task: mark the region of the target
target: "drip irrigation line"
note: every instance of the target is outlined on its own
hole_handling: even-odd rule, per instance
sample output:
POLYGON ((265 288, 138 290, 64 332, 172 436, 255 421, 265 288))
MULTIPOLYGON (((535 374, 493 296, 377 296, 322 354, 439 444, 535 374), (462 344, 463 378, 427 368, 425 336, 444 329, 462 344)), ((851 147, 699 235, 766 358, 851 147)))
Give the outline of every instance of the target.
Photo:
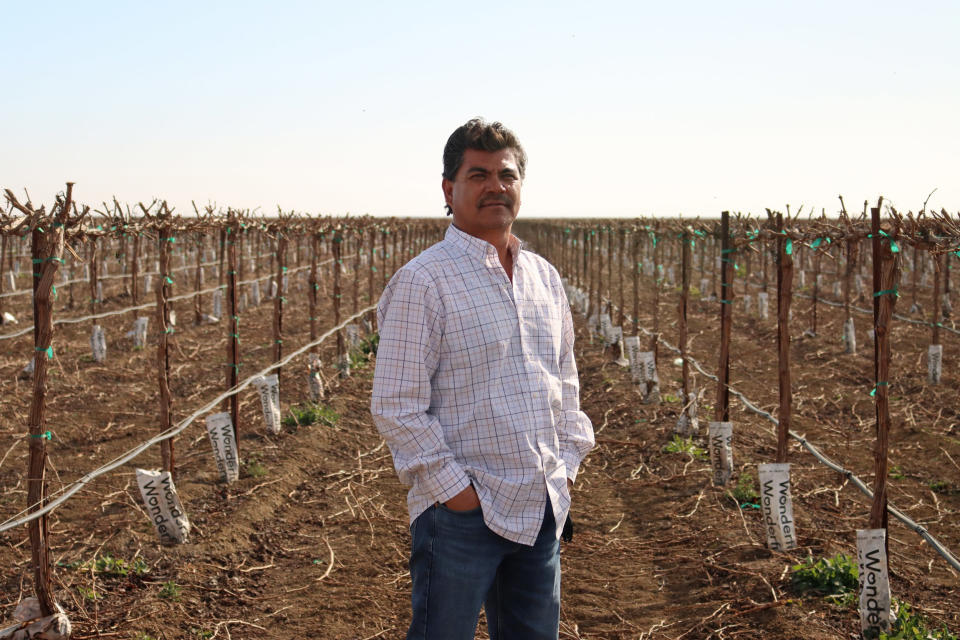
MULTIPOLYGON (((955 569, 960 572, 960 560, 931 534, 927 529, 915 522, 892 504, 888 502, 887 510, 906 526, 919 535, 955 569)), ((829 458, 805 438, 789 429, 787 434, 799 443, 806 449, 820 462, 845 477, 870 499, 873 499, 873 491, 858 477, 851 471, 829 458)), ((740 392, 728 385, 729 391, 740 399, 744 406, 751 411, 769 420, 775 425, 779 426, 779 421, 770 413, 756 406, 740 392)), ((715 382, 719 381, 716 376, 704 370, 698 361, 688 355, 687 359, 702 375, 715 382)), ((657 341, 675 353, 681 353, 680 349, 660 337, 657 341)), ((641 326, 640 329, 645 335, 653 337, 654 333, 641 326)), ((608 300, 608 305, 619 310, 618 306, 608 300)), ((766 432, 771 435, 775 435, 770 430, 766 432)), ((632 320, 632 316, 624 315, 632 320)))
MULTIPOLYGON (((84 322, 152 308, 156 306, 156 301, 136 306, 75 318, 60 318, 53 321, 53 325, 64 324, 76 324, 84 322)), ((168 298, 166 302, 172 302, 189 299, 196 296, 214 292, 219 289, 225 289, 227 285, 220 285, 205 290, 197 291, 168 298)), ((0 335, 0 340, 15 338, 32 332, 35 327, 31 326, 17 332, 0 335)), ((274 273, 256 278, 238 282, 237 287, 268 279, 273 278, 274 273)), ((310 264, 292 269, 287 273, 295 273, 312 267, 310 264)), ((332 258, 317 264, 317 267, 330 263, 332 258)))
MULTIPOLYGON (((230 390, 222 393, 175 426, 151 438, 97 469, 86 474, 72 483, 55 491, 46 497, 59 496, 28 516, 16 520, 10 519, 0 524, 0 533, 18 527, 54 510, 87 484, 96 478, 132 460, 154 445, 178 435, 202 415, 216 408, 224 399, 237 394, 252 383, 257 378, 284 366, 298 356, 319 345, 342 329, 352 321, 375 309, 377 305, 371 305, 347 318, 338 325, 330 329, 316 340, 306 344, 275 363, 252 375, 230 390)), ((29 506, 12 517, 16 518, 29 510, 29 506)))

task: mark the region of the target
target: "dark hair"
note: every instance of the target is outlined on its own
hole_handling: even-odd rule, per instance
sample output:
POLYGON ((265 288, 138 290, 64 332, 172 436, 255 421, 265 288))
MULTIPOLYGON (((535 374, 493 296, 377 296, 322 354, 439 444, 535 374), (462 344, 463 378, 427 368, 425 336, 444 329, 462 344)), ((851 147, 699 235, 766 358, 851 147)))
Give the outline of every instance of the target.
MULTIPOLYGON (((478 117, 470 120, 455 130, 448 139, 443 152, 443 177, 450 181, 454 180, 462 164, 465 151, 469 149, 492 152, 508 148, 514 150, 521 179, 525 177, 525 168, 527 157, 516 135, 509 129, 499 122, 489 123, 478 117)), ((452 208, 447 205, 447 215, 452 215, 452 208)))

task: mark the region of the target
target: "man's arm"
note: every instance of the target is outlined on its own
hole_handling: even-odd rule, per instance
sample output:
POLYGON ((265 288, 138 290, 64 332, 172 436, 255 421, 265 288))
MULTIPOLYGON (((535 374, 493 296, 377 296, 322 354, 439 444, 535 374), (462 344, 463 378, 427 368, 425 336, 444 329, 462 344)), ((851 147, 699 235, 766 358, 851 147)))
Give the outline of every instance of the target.
POLYGON ((561 397, 561 411, 557 426, 558 438, 560 446, 560 457, 564 460, 569 486, 575 482, 580 463, 595 444, 593 429, 590 419, 580 408, 578 375, 573 353, 574 337, 573 321, 569 303, 557 276, 559 295, 562 299, 562 330, 559 360, 562 392, 561 397))
POLYGON ((470 487, 470 480, 455 459, 444 439, 442 427, 436 417, 428 412, 431 399, 431 379, 437 368, 444 323, 443 306, 435 285, 423 271, 413 268, 404 268, 396 273, 381 297, 378 307, 378 324, 380 332, 371 404, 375 424, 390 448, 399 478, 405 484, 418 486, 419 490, 439 502, 446 502, 470 487))

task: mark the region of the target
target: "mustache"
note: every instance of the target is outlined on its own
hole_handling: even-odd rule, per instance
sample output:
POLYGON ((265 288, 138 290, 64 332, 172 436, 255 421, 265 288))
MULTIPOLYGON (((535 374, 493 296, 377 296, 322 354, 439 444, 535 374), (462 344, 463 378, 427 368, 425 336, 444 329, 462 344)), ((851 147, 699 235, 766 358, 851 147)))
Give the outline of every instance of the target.
POLYGON ((512 199, 505 195, 497 195, 493 196, 489 196, 482 198, 477 205, 481 207, 491 204, 502 204, 508 207, 512 207, 514 203, 512 199))

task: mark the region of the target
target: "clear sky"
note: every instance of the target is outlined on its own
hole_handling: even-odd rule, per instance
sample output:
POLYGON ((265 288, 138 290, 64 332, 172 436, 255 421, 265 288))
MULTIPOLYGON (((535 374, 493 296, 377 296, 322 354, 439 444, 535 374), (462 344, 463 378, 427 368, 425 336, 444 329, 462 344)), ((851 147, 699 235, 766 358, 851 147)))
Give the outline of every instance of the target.
POLYGON ((716 215, 723 209, 762 214, 764 207, 838 210, 840 193, 853 211, 883 194, 900 210, 917 210, 932 189, 931 207, 960 211, 960 2, 887 1, 523 2, 153 2, 1 1, 0 185, 48 203, 66 180, 76 181, 76 199, 94 205, 114 195, 123 203, 164 197, 185 214, 191 202, 330 214, 443 216, 440 182, 442 147, 452 130, 474 115, 500 120, 516 131, 530 156, 520 216, 716 215))

